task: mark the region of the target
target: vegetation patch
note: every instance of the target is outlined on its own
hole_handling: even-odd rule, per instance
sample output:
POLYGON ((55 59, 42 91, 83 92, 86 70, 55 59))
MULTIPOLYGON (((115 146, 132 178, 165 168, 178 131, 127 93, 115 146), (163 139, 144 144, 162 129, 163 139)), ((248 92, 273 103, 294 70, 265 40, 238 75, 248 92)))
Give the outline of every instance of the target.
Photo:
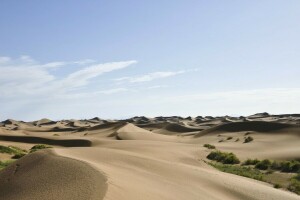
POLYGON ((215 149, 217 148, 213 145, 209 144, 204 144, 203 146, 209 149, 215 149))
POLYGON ((245 138, 244 143, 248 143, 254 140, 253 137, 249 136, 245 138))
POLYGON ((255 159, 248 159, 241 164, 239 160, 233 153, 229 153, 218 151, 212 151, 206 158, 217 162, 209 162, 210 165, 221 171, 246 177, 266 182, 273 184, 273 188, 283 188, 300 195, 300 162, 296 160, 288 161, 272 161, 268 159, 261 160, 255 159), (293 173, 296 174, 298 175, 293 175, 293 173))
POLYGON ((257 159, 248 159, 241 164, 243 165, 255 165, 259 162, 261 162, 257 159))
POLYGON ((230 136, 231 137, 227 137, 227 140, 230 140, 234 138, 230 136))
POLYGON ((218 151, 212 151, 207 157, 208 159, 223 163, 224 164, 236 164, 240 163, 240 161, 236 156, 235 154, 231 153, 224 152, 218 151))
POLYGON ((50 148, 53 148, 51 146, 43 144, 37 144, 39 145, 35 145, 30 149, 30 153, 34 152, 38 150, 50 148))
POLYGON ((6 167, 10 164, 14 162, 14 160, 8 160, 4 161, 0 161, 0 170, 1 170, 6 167))
POLYGON ((218 169, 221 171, 228 173, 235 174, 241 176, 250 178, 262 181, 264 180, 264 176, 265 176, 260 170, 249 167, 242 166, 238 165, 232 165, 228 164, 214 163, 210 162, 209 164, 218 169))
POLYGON ((15 154, 11 157, 14 159, 18 159, 22 157, 27 154, 27 151, 22 149, 18 147, 12 146, 6 146, 0 145, 0 153, 15 154))
POLYGON ((289 190, 299 195, 300 195, 300 174, 297 175, 291 179, 291 183, 289 184, 288 189, 289 190))
POLYGON ((260 162, 256 163, 255 168, 262 170, 266 170, 269 169, 270 165, 271 167, 271 161, 267 159, 263 159, 265 160, 259 161, 260 162))
POLYGON ((255 165, 255 168, 262 170, 274 170, 289 173, 300 173, 300 162, 296 160, 286 161, 271 161, 267 159, 262 160, 254 159, 248 159, 242 163, 244 164, 242 165, 255 165))

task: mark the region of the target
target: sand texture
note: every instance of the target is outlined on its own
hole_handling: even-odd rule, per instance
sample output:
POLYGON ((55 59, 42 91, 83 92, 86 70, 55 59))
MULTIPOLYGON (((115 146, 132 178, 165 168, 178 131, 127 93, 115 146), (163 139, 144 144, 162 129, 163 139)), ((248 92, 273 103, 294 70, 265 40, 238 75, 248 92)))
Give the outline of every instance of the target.
MULTIPOLYGON (((247 117, 221 117, 199 116, 195 118, 184 118, 175 116, 154 118, 136 117, 125 120, 104 120, 97 118, 82 120, 70 120, 54 121, 47 119, 31 122, 16 121, 9 119, 0 123, 0 145, 11 145, 26 149, 30 149, 35 144, 49 144, 52 148, 31 153, 21 158, 4 169, 0 171, 0 199, 20 200, 43 199, 55 199, 128 200, 242 200, 293 200, 300 199, 298 195, 282 189, 276 189, 270 184, 248 178, 222 172, 207 164, 207 156, 210 151, 202 145, 208 143, 216 146, 220 151, 233 152, 242 160, 250 158, 281 160, 300 159, 300 115, 270 115, 266 113, 260 113, 247 117), (249 143, 242 143, 246 135, 250 135, 255 139, 249 143), (229 136, 233 139, 226 140, 229 136)), ((7 159, 7 155, 1 154, 1 159, 7 159)))

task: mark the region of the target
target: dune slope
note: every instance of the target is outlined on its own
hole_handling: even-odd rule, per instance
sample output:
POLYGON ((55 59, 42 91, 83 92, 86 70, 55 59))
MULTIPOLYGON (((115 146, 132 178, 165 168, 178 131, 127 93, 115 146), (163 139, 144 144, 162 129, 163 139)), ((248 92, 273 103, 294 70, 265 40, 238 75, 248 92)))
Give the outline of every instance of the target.
POLYGON ((106 179, 99 171, 97 171, 88 164, 72 159, 59 156, 52 152, 48 151, 40 151, 28 155, 17 161, 2 171, 0 173, 0 199, 21 200, 44 199, 78 200, 87 199, 103 199, 107 188, 106 179))

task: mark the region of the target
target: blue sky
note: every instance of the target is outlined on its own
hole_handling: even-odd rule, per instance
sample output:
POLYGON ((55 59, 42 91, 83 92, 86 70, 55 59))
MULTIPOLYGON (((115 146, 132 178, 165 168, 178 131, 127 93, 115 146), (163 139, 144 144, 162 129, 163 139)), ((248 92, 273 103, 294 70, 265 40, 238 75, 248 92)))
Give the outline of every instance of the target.
POLYGON ((33 120, 45 117, 54 119, 71 118, 90 118, 96 116, 107 118, 123 118, 139 115, 151 116, 168 115, 196 116, 201 115, 245 115, 266 111, 272 113, 300 113, 300 107, 300 37, 300 1, 294 0, 213 1, 190 0, 158 1, 154 0, 140 1, 135 0, 95 1, 58 0, 46 1, 29 0, 25 1, 16 1, 2 0, 0 4, 0 119, 11 118, 25 120, 33 120))

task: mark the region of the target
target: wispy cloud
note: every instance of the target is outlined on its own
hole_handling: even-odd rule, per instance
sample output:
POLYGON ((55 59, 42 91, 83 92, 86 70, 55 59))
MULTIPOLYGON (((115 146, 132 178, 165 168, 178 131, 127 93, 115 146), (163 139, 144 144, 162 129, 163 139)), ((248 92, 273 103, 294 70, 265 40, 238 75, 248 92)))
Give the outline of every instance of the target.
POLYGON ((115 89, 104 90, 96 92, 99 94, 99 93, 102 94, 112 94, 124 92, 131 91, 129 89, 125 88, 113 88, 115 89))
POLYGON ((8 57, 0 57, 1 64, 0 67, 0 91, 1 95, 0 99, 6 97, 10 97, 34 95, 36 96, 40 95, 44 95, 48 96, 52 94, 64 94, 77 88, 78 87, 85 86, 89 84, 91 80, 105 73, 106 73, 125 68, 138 62, 134 60, 130 61, 126 61, 96 64, 93 60, 89 60, 70 62, 65 62, 63 61, 41 64, 28 56, 22 56, 15 60, 8 57), (81 65, 86 64, 78 70, 68 74, 63 77, 57 77, 51 73, 51 69, 71 64, 70 63, 81 65), (89 63, 95 63, 92 65, 86 65, 89 63))
POLYGON ((182 74, 186 72, 185 70, 181 70, 179 71, 167 71, 155 72, 143 75, 130 77, 123 77, 115 79, 113 80, 118 81, 127 81, 131 83, 146 82, 152 81, 156 79, 160 79, 169 77, 179 75, 177 74, 182 74))

